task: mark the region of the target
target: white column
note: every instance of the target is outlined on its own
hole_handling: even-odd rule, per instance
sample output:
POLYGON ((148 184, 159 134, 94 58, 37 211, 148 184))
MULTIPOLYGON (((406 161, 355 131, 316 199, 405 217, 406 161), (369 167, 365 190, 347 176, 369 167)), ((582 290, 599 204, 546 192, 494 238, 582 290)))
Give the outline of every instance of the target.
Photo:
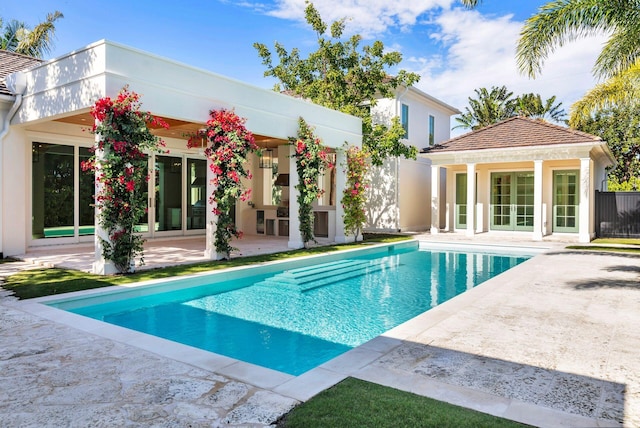
MULTIPOLYGON (((336 149, 336 159, 335 166, 336 170, 335 181, 336 208, 335 215, 335 242, 338 243, 354 242, 357 238, 352 235, 347 235, 344 224, 344 209, 341 202, 344 190, 347 185, 346 175, 347 173, 347 160, 346 151, 341 149, 336 149)), ((362 240, 362 235, 359 235, 358 240, 362 240)))
POLYGON ((590 181, 590 166, 591 162, 590 158, 580 158, 580 165, 579 188, 579 242, 586 243, 590 242, 591 238, 590 231, 590 198, 591 194, 590 181))
POLYGON ((432 164, 431 169, 431 228, 430 230, 431 234, 435 234, 439 233, 440 227, 440 211, 439 207, 440 201, 440 175, 441 167, 432 164))
POLYGON ((288 247, 293 249, 304 248, 300 231, 299 212, 298 214, 299 207, 297 199, 298 193, 295 186, 299 184, 299 179, 296 166, 295 146, 289 144, 289 169, 290 173, 289 194, 289 236, 288 247))
MULTIPOLYGON (((110 238, 107 231, 101 226, 99 222, 101 211, 96 200, 95 202, 95 215, 94 224, 95 228, 94 241, 95 256, 92 268, 92 273, 99 275, 111 275, 119 272, 112 260, 106 260, 103 256, 103 249, 102 240, 110 242, 110 238)), ((99 166, 106 156, 105 150, 96 149, 95 154, 96 160, 95 181, 95 195, 99 195, 104 185, 100 182, 98 178, 102 173, 99 166)), ((101 138, 99 134, 95 134, 95 138, 96 148, 101 138)))
POLYGON ((205 259, 216 260, 221 257, 217 252, 215 246, 215 234, 217 227, 218 216, 213 213, 213 209, 217 206, 216 202, 212 200, 214 191, 217 189, 213 182, 215 175, 212 170, 212 163, 211 159, 207 158, 207 162, 205 200, 207 203, 205 204, 206 220, 206 244, 204 254, 205 259))
POLYGON ((533 240, 538 241, 542 241, 543 237, 543 160, 534 160, 534 197, 533 240))
POLYGON ((467 198, 466 202, 467 208, 467 219, 466 236, 474 236, 475 232, 476 203, 475 198, 476 181, 475 164, 470 162, 467 166, 467 198))

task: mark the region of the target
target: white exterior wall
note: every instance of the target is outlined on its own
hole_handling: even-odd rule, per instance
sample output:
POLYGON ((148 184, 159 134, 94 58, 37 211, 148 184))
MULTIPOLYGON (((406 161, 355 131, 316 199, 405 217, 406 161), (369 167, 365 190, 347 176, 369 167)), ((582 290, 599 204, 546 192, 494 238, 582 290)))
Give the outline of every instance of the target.
POLYGON ((423 159, 414 160, 399 159, 399 171, 398 182, 400 191, 399 204, 400 222, 399 229, 402 231, 425 231, 429 229, 431 224, 431 164, 423 159))
POLYGON ((381 167, 373 167, 369 170, 368 176, 370 183, 370 187, 367 192, 367 197, 368 201, 366 209, 367 217, 368 221, 365 227, 365 231, 398 231, 399 227, 399 206, 397 198, 398 192, 398 183, 397 176, 398 158, 388 158, 381 167))
POLYGON ((401 105, 404 104, 409 107, 409 137, 405 144, 416 146, 419 150, 429 146, 429 115, 435 117, 435 144, 448 140, 450 137, 450 118, 453 113, 441 106, 427 99, 418 93, 410 90, 399 98, 397 102, 397 109, 399 116, 401 113, 401 105))
MULTIPOLYGON (((5 120, 6 117, 13 104, 11 97, 5 97, 4 95, 0 95, 0 132, 4 132, 5 120)), ((0 205, 0 255, 3 255, 3 226, 4 222, 1 220, 4 218, 3 205, 0 205)), ((0 171, 0 200, 4 192, 5 183, 6 183, 4 175, 4 167, 0 171)), ((0 140, 0 165, 2 165, 2 161, 4 157, 4 145, 3 140, 0 140)))
POLYGON ((27 241, 27 227, 30 223, 30 214, 27 210, 31 203, 29 198, 31 194, 30 161, 30 145, 25 144, 26 136, 24 130, 12 128, 3 141, 3 163, 2 167, 3 197, 2 207, 3 211, 2 225, 3 233, 3 255, 7 256, 25 253, 27 241))
MULTIPOLYGON (((429 159, 408 160, 402 159, 388 159, 382 168, 372 168, 371 177, 371 190, 369 194, 368 220, 367 230, 396 231, 420 231, 429 230, 431 223, 431 172, 429 159)), ((433 98, 414 88, 405 89, 399 88, 396 98, 379 99, 376 106, 372 108, 373 122, 390 124, 393 117, 401 117, 402 104, 409 106, 409 122, 408 139, 403 140, 403 144, 416 146, 419 150, 429 145, 429 115, 435 118, 434 139, 436 144, 450 139, 450 117, 457 112, 454 108, 438 103, 433 98)), ((441 208, 441 216, 445 216, 444 204, 441 208)))

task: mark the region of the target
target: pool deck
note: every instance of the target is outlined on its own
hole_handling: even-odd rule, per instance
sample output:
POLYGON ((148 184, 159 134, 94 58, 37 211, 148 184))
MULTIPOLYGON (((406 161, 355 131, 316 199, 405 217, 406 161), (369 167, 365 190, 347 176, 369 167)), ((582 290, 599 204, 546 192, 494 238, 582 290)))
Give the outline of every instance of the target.
MULTIPOLYGON (((23 426, 267 426, 297 404, 350 375, 537 426, 640 426, 640 257, 623 254, 588 253, 562 249, 563 243, 544 242, 550 250, 401 325, 379 337, 303 375, 295 377, 47 307, 35 301, 17 301, 8 296, 0 297, 0 425, 23 426)), ((483 244, 532 245, 499 237, 483 244)), ((468 242, 464 237, 425 236, 424 239, 468 242)), ((0 272, 12 267, 0 265, 0 272)))

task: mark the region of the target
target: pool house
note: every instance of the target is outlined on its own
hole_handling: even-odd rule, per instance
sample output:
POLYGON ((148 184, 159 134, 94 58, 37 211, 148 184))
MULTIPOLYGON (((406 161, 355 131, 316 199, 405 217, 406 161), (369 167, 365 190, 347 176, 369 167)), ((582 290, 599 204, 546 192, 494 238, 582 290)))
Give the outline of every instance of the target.
POLYGON ((443 231, 466 233, 469 237, 482 232, 501 233, 523 233, 523 237, 538 241, 549 235, 566 235, 581 242, 588 242, 595 237, 594 211, 595 190, 606 190, 606 168, 613 165, 615 161, 605 141, 595 136, 535 119, 515 117, 463 135, 427 149, 419 155, 431 160, 432 217, 431 234, 443 231), (446 186, 441 186, 442 168, 446 168, 446 186), (444 206, 437 202, 446 197, 444 206))

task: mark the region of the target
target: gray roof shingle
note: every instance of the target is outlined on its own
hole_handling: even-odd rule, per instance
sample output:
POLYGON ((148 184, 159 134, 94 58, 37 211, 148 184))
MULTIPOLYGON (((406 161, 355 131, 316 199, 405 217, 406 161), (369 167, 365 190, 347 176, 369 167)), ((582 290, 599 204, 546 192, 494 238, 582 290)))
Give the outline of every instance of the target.
POLYGON ((600 137, 572 129, 549 123, 545 121, 522 117, 514 117, 451 139, 437 145, 424 149, 423 153, 433 153, 474 150, 511 148, 533 146, 580 143, 601 141, 600 137))
POLYGON ((0 94, 5 95, 13 95, 8 89, 5 84, 5 77, 15 72, 27 69, 36 65, 41 64, 43 60, 4 50, 0 50, 0 94))

